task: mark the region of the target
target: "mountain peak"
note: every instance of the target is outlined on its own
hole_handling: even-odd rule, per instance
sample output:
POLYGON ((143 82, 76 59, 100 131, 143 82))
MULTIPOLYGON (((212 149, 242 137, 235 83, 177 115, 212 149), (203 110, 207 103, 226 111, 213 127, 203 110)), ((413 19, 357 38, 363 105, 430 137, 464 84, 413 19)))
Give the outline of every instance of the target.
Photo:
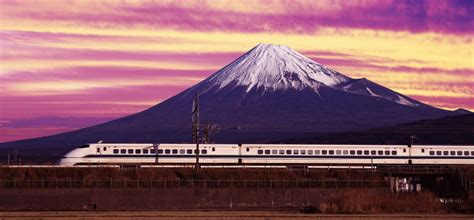
POLYGON ((462 108, 459 108, 453 111, 454 112, 460 114, 472 114, 472 112, 466 109, 462 108))
POLYGON ((264 51, 279 50, 290 50, 292 49, 285 45, 272 44, 260 43, 258 45, 253 48, 256 50, 264 51))
POLYGON ((286 89, 302 90, 308 88, 317 91, 320 86, 333 86, 352 79, 335 71, 331 70, 295 51, 287 46, 270 44, 259 44, 230 64, 226 66, 211 76, 203 82, 209 87, 213 87, 218 86, 218 88, 242 86, 246 87, 246 91, 263 88, 265 91, 288 90, 286 89))

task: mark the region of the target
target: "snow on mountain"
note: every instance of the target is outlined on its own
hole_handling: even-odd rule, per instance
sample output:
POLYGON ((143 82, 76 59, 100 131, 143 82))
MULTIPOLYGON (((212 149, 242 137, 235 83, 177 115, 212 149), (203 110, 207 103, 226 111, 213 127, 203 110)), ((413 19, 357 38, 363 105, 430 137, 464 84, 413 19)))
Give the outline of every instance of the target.
POLYGON ((366 95, 378 98, 382 98, 399 104, 408 106, 413 107, 426 106, 426 105, 408 97, 386 88, 379 85, 369 80, 364 78, 360 79, 354 79, 338 86, 340 88, 346 91, 364 95, 366 95))
POLYGON ((403 105, 414 107, 420 106, 420 103, 386 88, 378 85, 366 79, 354 79, 326 67, 312 60, 292 49, 284 45, 260 44, 255 47, 231 63, 215 73, 199 84, 206 88, 200 87, 201 92, 205 92, 216 87, 220 89, 227 87, 235 88, 244 86, 247 93, 253 89, 261 89, 265 92, 277 91, 310 89, 317 93, 321 86, 325 86, 372 97, 381 98, 403 105))
POLYGON ((243 86, 247 87, 247 92, 256 88, 262 88, 266 91, 272 91, 292 89, 299 90, 310 88, 316 91, 321 85, 332 86, 348 81, 350 78, 335 71, 327 68, 286 46, 267 44, 260 44, 233 62, 217 72, 203 82, 210 87, 216 86, 222 88, 229 86, 243 86))

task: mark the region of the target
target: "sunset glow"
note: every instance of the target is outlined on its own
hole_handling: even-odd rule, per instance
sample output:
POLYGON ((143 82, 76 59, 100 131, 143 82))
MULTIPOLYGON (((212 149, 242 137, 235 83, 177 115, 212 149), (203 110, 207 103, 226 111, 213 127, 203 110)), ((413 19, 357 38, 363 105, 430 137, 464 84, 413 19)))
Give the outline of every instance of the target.
POLYGON ((0 0, 0 142, 42 136, 89 126, 144 110, 195 84, 232 61, 259 43, 283 44, 295 49, 313 60, 353 78, 365 78, 438 108, 451 109, 463 108, 474 111, 474 87, 473 26, 474 2, 469 0, 411 1, 370 0, 356 1, 333 0, 315 1, 257 1, 203 1, 94 1, 90 0, 74 1, 28 1, 0 0))

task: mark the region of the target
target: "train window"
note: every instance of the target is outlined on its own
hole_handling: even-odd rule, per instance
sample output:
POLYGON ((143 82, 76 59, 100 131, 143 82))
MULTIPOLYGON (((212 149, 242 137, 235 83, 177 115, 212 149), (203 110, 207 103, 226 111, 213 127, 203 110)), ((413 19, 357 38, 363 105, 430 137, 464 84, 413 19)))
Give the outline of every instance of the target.
POLYGON ((339 155, 341 154, 341 150, 336 150, 336 154, 339 155))
POLYGON ((471 155, 474 156, 474 151, 471 151, 471 155))
POLYGON ((158 149, 157 152, 159 154, 163 154, 164 150, 163 152, 163 149, 158 149))
POLYGON ((299 154, 299 150, 295 150, 294 149, 293 154, 297 155, 295 154, 299 154))
POLYGON ((121 149, 120 152, 121 154, 125 154, 126 152, 126 150, 125 149, 121 149))
POLYGON ((134 150, 133 152, 133 149, 128 149, 128 154, 133 154, 134 150))
POLYGON ((442 155, 442 152, 440 151, 436 151, 436 155, 442 155))
POLYGON ((215 151, 215 147, 212 147, 212 151, 214 152, 215 151))
POLYGON ((425 149, 421 149, 421 152, 424 153, 425 151, 425 149))
POLYGON ((355 150, 350 150, 350 154, 353 155, 355 155, 355 150))
POLYGON ((98 154, 99 152, 100 154, 100 148, 99 147, 96 149, 98 154))
POLYGON ((369 151, 368 150, 364 150, 364 155, 369 155, 369 151))
POLYGON ((322 150, 322 154, 325 155, 327 154, 327 150, 322 150))
POLYGON ((406 149, 403 149, 403 152, 406 153, 406 149))
POLYGON ((378 155, 383 155, 383 151, 381 150, 379 150, 378 153, 378 155))
POLYGON ((279 150, 279 154, 284 154, 285 150, 279 150))
POLYGON ((348 153, 348 150, 343 150, 343 154, 346 155, 348 155, 349 151, 348 153))
POLYGON ((448 155, 450 153, 447 151, 443 151, 443 155, 448 155))
POLYGON ((137 154, 141 154, 141 149, 136 149, 135 152, 137 154))
POLYGON ((397 155, 397 151, 392 151, 392 153, 391 151, 392 155, 397 155))
POLYGON ((272 150, 272 154, 275 154, 273 155, 278 154, 278 150, 272 150))
POLYGON ((305 155, 306 154, 306 150, 302 150, 300 151, 302 155, 305 155))
POLYGON ((179 152, 181 154, 185 154, 186 152, 186 150, 184 149, 180 149, 179 152))
POLYGON ((207 150, 206 149, 202 149, 204 150, 201 150, 201 154, 207 154, 207 150))
POLYGON ((149 150, 148 152, 148 149, 143 149, 143 154, 148 154, 149 150))
POLYGON ((308 155, 313 155, 313 150, 308 150, 308 155))
POLYGON ((320 154, 320 150, 315 150, 314 153, 315 155, 319 155, 320 154))
POLYGON ((118 149, 114 149, 113 152, 114 154, 118 154, 119 152, 119 150, 118 149))
POLYGON ((156 154, 156 149, 150 149, 150 153, 152 154, 156 154))
POLYGON ((193 150, 192 149, 188 149, 186 153, 188 154, 192 154, 193 152, 193 150))
POLYGON ((433 151, 429 151, 429 155, 435 155, 435 152, 433 151))
POLYGON ((464 151, 464 155, 467 156, 469 156, 469 151, 464 151))
POLYGON ((464 155, 463 154, 463 152, 461 151, 457 151, 457 155, 460 156, 464 155))
POLYGON ((362 150, 357 150, 357 155, 362 155, 362 150))
POLYGON ((385 155, 390 155, 390 151, 386 150, 385 153, 385 155))
POLYGON ((454 151, 450 151, 450 155, 453 155, 451 156, 456 155, 456 152, 454 151))
POLYGON ((177 154, 178 152, 178 150, 177 149, 173 149, 172 152, 173 154, 177 154))
POLYGON ((334 150, 329 150, 329 154, 332 155, 334 155, 334 150))
POLYGON ((372 150, 371 153, 371 155, 376 155, 376 151, 374 150, 372 150))
POLYGON ((264 154, 270 154, 270 152, 272 151, 268 150, 263 151, 266 153, 264 154))
POLYGON ((286 154, 290 154, 289 155, 293 152, 290 150, 286 150, 286 154))
POLYGON ((108 149, 105 147, 103 147, 103 151, 106 151, 108 149))
POLYGON ((258 150, 257 153, 259 154, 263 154, 263 150, 258 150))
POLYGON ((247 147, 246 150, 248 152, 251 150, 247 147))
POLYGON ((171 150, 169 149, 165 149, 164 152, 166 154, 170 154, 171 152, 171 150))

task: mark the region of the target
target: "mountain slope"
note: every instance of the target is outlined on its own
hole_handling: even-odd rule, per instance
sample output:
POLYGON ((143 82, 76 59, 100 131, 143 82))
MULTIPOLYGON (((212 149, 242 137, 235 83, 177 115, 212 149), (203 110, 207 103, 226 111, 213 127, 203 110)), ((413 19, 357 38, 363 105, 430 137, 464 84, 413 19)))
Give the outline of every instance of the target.
POLYGON ((343 82, 347 82, 350 78, 327 68, 295 51, 286 46, 276 45, 260 44, 242 56, 201 83, 201 85, 205 85, 203 89, 214 87, 222 88, 228 86, 238 87, 241 86, 246 87, 246 93, 255 88, 265 91, 288 90, 288 89, 301 90, 308 88, 317 91, 318 88, 323 85, 331 86, 339 84, 343 82))
POLYGON ((3 151, 19 147, 25 152, 52 152, 60 154, 80 144, 102 140, 109 142, 189 142, 191 138, 191 105, 194 97, 200 93, 201 107, 201 120, 219 124, 224 129, 216 135, 215 140, 220 143, 229 142, 252 143, 306 136, 315 132, 324 133, 366 129, 376 127, 388 126, 423 119, 440 117, 457 113, 435 108, 422 103, 365 79, 353 79, 307 58, 286 46, 260 44, 233 62, 194 86, 171 98, 142 112, 95 126, 75 131, 47 137, 1 144, 3 151))
POLYGON ((361 131, 348 132, 326 135, 315 137, 310 137, 299 139, 286 140, 285 143, 328 144, 409 144, 409 136, 416 136, 414 144, 440 145, 444 144, 449 145, 474 145, 474 114, 471 113, 462 115, 451 116, 435 119, 428 119, 390 127, 379 128, 361 131))
POLYGON ((402 105, 406 105, 414 107, 422 107, 420 106, 429 107, 422 103, 403 95, 396 92, 392 91, 373 82, 364 78, 361 79, 357 79, 351 80, 345 84, 339 85, 338 87, 346 91, 348 91, 369 96, 382 98, 402 105))

